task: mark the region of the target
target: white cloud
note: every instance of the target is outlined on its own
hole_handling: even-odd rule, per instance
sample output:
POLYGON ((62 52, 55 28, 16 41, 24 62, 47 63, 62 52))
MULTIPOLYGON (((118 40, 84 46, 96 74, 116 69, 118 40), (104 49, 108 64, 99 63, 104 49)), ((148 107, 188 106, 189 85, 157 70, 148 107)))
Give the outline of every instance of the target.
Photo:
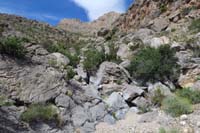
POLYGON ((94 20, 106 13, 111 11, 115 11, 121 13, 125 11, 126 10, 125 7, 125 0, 71 0, 73 1, 78 5, 83 8, 87 11, 87 14, 90 20, 94 20))

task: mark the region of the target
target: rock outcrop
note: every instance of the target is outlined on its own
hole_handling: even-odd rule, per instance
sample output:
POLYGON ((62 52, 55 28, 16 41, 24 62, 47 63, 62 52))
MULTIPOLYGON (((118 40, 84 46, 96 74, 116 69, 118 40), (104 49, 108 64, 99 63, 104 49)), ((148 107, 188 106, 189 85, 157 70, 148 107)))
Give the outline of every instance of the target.
POLYGON ((79 33, 85 35, 96 35, 99 30, 103 29, 107 29, 107 30, 111 28, 112 23, 116 21, 119 18, 120 14, 115 12, 109 12, 111 13, 107 13, 100 17, 98 19, 91 22, 81 22, 80 20, 74 19, 65 19, 61 20, 59 24, 58 23, 58 27, 67 31, 74 33, 79 33))

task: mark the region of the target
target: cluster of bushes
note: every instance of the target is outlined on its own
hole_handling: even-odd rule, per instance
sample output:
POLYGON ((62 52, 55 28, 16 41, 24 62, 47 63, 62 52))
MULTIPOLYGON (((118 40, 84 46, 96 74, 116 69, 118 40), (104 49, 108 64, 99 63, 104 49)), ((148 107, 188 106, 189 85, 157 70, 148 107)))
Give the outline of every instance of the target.
POLYGON ((195 104, 200 103, 200 91, 194 90, 193 90, 190 88, 185 88, 178 90, 176 93, 178 96, 186 98, 193 104, 195 104))
POLYGON ((23 43, 29 41, 25 38, 11 37, 6 37, 8 38, 4 38, 0 40, 0 53, 3 54, 17 58, 23 58, 25 56, 26 52, 26 50, 24 46, 23 47, 23 43))
POLYGON ((200 103, 200 91, 196 90, 193 90, 189 88, 184 88, 176 91, 175 95, 166 97, 163 94, 160 89, 158 89, 153 93, 155 93, 151 100, 154 105, 160 105, 163 110, 171 115, 171 116, 176 117, 177 117, 183 114, 188 114, 192 112, 193 111, 192 104, 196 104, 200 103))
POLYGON ((174 117, 177 117, 183 114, 188 114, 193 112, 193 109, 191 104, 189 100, 188 99, 176 96, 171 96, 167 97, 163 100, 162 105, 163 110, 167 113, 174 117))
POLYGON ((129 71, 132 76, 143 83, 143 84, 149 81, 153 81, 151 82, 158 81, 162 81, 167 80, 167 79, 172 81, 176 80, 177 77, 179 73, 179 66, 177 63, 177 59, 175 56, 175 51, 171 49, 169 45, 163 45, 156 49, 157 48, 147 47, 143 48, 140 50, 138 52, 134 57, 131 62, 130 66, 128 68, 129 71))
POLYGON ((30 123, 33 122, 42 121, 46 122, 51 121, 56 121, 57 125, 58 124, 60 123, 60 119, 56 109, 54 108, 53 107, 53 106, 49 104, 49 105, 38 104, 34 104, 30 106, 26 111, 21 114, 21 119, 26 122, 30 123))

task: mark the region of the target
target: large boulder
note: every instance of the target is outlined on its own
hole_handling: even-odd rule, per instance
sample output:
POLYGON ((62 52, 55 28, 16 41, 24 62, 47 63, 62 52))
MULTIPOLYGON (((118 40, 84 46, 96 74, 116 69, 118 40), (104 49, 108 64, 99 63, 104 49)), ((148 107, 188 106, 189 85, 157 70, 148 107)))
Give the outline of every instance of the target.
POLYGON ((114 92, 108 97, 109 98, 105 100, 105 103, 115 111, 122 109, 128 108, 128 106, 126 102, 124 100, 120 93, 116 92, 114 92))
POLYGON ((111 62, 103 62, 100 66, 100 67, 96 75, 97 75, 93 81, 96 85, 104 84, 108 84, 114 82, 129 83, 130 81, 130 76, 127 70, 126 70, 122 67, 121 66, 111 62))
POLYGON ((170 42, 169 38, 165 37, 167 36, 163 36, 159 38, 157 37, 151 39, 150 46, 156 48, 160 47, 162 45, 169 44, 170 42))
POLYGON ((129 47, 127 47, 129 46, 125 44, 121 44, 119 47, 119 48, 117 52, 117 56, 119 57, 123 60, 128 59, 131 57, 132 53, 129 47))
POLYGON ((65 88, 65 84, 66 84, 63 78, 63 74, 56 70, 57 69, 51 68, 52 67, 46 69, 45 67, 41 66, 37 66, 28 70, 25 75, 21 75, 21 76, 18 80, 19 86, 15 91, 14 89, 13 97, 17 97, 18 98, 22 101, 29 103, 32 103, 45 102, 49 100, 54 98, 59 95, 62 89, 65 88))
POLYGON ((152 23, 154 24, 150 27, 155 31, 160 32, 164 30, 168 27, 169 23, 169 21, 165 18, 156 18, 152 23))
POLYGON ((54 61, 56 63, 55 66, 60 67, 61 66, 65 66, 69 64, 70 62, 70 61, 67 57, 60 53, 53 53, 49 55, 48 54, 49 62, 54 61))
POLYGON ((172 94, 169 87, 159 82, 158 83, 152 84, 151 83, 148 87, 148 95, 151 97, 155 96, 155 94, 159 89, 161 93, 165 96, 167 96, 172 95, 172 94))

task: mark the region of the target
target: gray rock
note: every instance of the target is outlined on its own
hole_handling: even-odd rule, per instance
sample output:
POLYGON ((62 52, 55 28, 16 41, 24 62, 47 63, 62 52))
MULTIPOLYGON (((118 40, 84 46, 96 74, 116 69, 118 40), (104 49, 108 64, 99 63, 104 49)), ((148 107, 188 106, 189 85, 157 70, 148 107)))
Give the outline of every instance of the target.
POLYGON ((0 132, 5 133, 19 133, 17 132, 23 133, 32 132, 32 131, 28 126, 23 124, 19 121, 19 117, 21 113, 20 109, 14 106, 10 106, 12 107, 0 107, 0 132))
POLYGON ((97 121, 103 119, 104 115, 105 117, 106 112, 105 109, 106 111, 105 104, 101 103, 99 103, 99 104, 89 109, 89 110, 91 114, 91 120, 93 121, 97 121))
POLYGON ((68 65, 70 62, 70 60, 65 56, 60 53, 53 53, 48 56, 50 61, 51 60, 52 60, 56 62, 56 65, 57 67, 64 66, 68 65))
POLYGON ((122 91, 123 87, 123 85, 119 85, 115 83, 108 83, 110 84, 105 84, 101 85, 101 88, 99 89, 102 95, 107 96, 108 96, 114 92, 118 92, 122 91))
POLYGON ((89 117, 88 113, 85 109, 80 106, 76 106, 72 111, 72 116, 71 120, 72 120, 74 126, 77 127, 83 126, 85 122, 89 120, 90 117, 89 117))
POLYGON ((86 79, 87 77, 87 75, 85 71, 84 70, 82 65, 79 65, 76 70, 77 74, 83 79, 86 79))
POLYGON ((158 32, 160 32, 164 30, 168 27, 169 23, 169 21, 167 19, 163 18, 158 18, 154 20, 152 27, 152 29, 158 32))
POLYGON ((65 82, 63 78, 63 74, 57 71, 56 69, 52 68, 47 68, 47 69, 43 66, 36 66, 38 67, 31 68, 27 74, 28 75, 22 75, 19 80, 20 84, 20 86, 18 90, 16 90, 18 94, 19 95, 15 97, 19 97, 20 100, 23 101, 31 103, 46 102, 46 101, 54 98, 59 95, 62 89, 65 85, 65 82))
POLYGON ((72 108, 76 105, 75 104, 72 99, 68 96, 64 94, 59 95, 57 98, 56 96, 55 102, 58 107, 71 108, 72 108))
POLYGON ((109 124, 115 124, 116 122, 116 120, 112 115, 108 114, 104 117, 104 122, 108 123, 109 124))
POLYGON ((92 123, 86 122, 83 127, 80 128, 80 133, 94 133, 95 129, 95 123, 92 123))
POLYGON ((107 84, 111 82, 115 82, 119 81, 123 83, 124 82, 128 82, 126 83, 130 82, 130 76, 127 70, 126 70, 122 67, 114 63, 110 62, 103 62, 100 66, 100 67, 96 75, 97 75, 96 77, 95 84, 98 85, 103 84, 107 84))
POLYGON ((120 93, 114 92, 109 96, 109 98, 105 100, 105 103, 108 104, 109 108, 110 107, 115 111, 122 109, 128 108, 128 106, 126 102, 124 100, 120 93))
POLYGON ((122 66, 124 68, 128 68, 130 65, 131 61, 129 60, 125 60, 118 65, 122 66))
POLYGON ((151 38, 150 46, 156 48, 160 47, 161 45, 165 45, 170 43, 169 38, 168 38, 164 36, 159 38, 156 37, 152 39, 151 38))
POLYGON ((143 88, 142 87, 134 86, 136 85, 131 85, 125 84, 127 85, 124 85, 125 90, 123 92, 123 97, 125 100, 130 102, 131 101, 137 97, 142 95, 144 92, 143 88))
POLYGON ((142 115, 138 122, 141 123, 147 123, 155 121, 157 119, 155 119, 158 115, 158 111, 154 111, 152 112, 148 112, 142 115))
POLYGON ((130 102, 140 108, 147 108, 149 105, 149 101, 143 97, 139 97, 130 102))
POLYGON ((154 96, 156 91, 157 91, 159 88, 161 92, 164 96, 168 96, 172 95, 171 91, 169 90, 171 89, 161 83, 159 81, 158 83, 152 84, 148 86, 148 93, 149 91, 148 95, 151 97, 153 97, 154 96))
POLYGON ((116 113, 115 111, 115 117, 118 119, 116 120, 124 119, 128 110, 129 109, 124 109, 120 110, 119 109, 116 113))
POLYGON ((121 44, 119 47, 118 51, 117 52, 117 56, 121 58, 122 60, 129 59, 131 57, 132 53, 130 49, 127 44, 121 44))
POLYGON ((196 81, 192 86, 191 89, 194 90, 200 91, 200 80, 196 81))

